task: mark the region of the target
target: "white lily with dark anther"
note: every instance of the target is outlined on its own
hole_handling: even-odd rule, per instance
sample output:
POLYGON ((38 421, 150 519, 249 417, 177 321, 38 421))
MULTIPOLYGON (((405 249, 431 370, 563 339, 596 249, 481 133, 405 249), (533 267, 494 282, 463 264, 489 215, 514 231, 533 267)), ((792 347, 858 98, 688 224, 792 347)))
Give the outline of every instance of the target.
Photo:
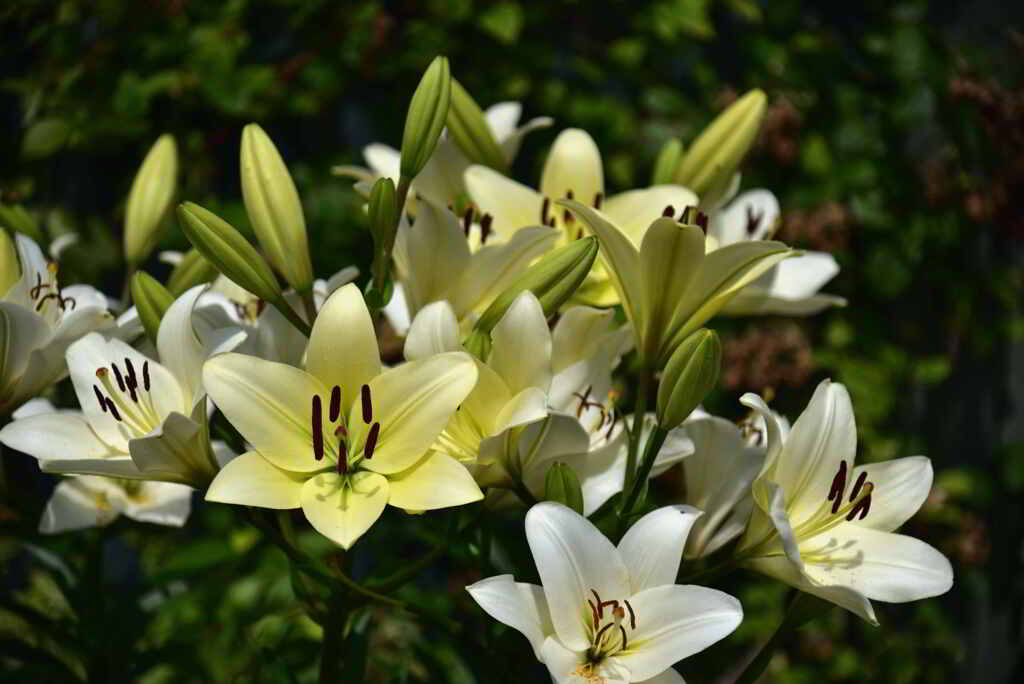
POLYGON ((27 236, 15 234, 13 242, 5 231, 0 227, 0 359, 0 416, 6 415, 25 401, 35 396, 66 375, 65 353, 69 345, 90 332, 112 327, 115 321, 107 309, 107 299, 98 291, 86 285, 59 286, 57 263, 47 261, 38 245, 27 236))
POLYGON ((950 563, 938 550, 915 538, 893 533, 916 512, 928 496, 933 478, 930 460, 921 456, 856 466, 856 429, 850 397, 842 384, 822 381, 809 404, 786 436, 761 397, 745 394, 741 401, 762 414, 766 422, 767 454, 764 466, 753 485, 755 511, 736 553, 753 568, 841 606, 877 625, 871 600, 900 603, 939 595, 951 589, 953 577, 950 563))
POLYGON ((488 615, 524 634, 538 659, 546 665, 556 684, 602 684, 640 682, 675 684, 684 681, 671 665, 702 650, 731 633, 742 622, 742 608, 736 598, 711 588, 675 584, 686 536, 700 512, 684 505, 658 509, 640 519, 629 529, 616 548, 591 522, 561 504, 546 502, 532 507, 525 518, 526 535, 543 586, 516 582, 512 575, 490 577, 467 587, 467 591, 488 615))
POLYGON ((210 482, 219 464, 208 437, 206 396, 201 377, 202 364, 209 356, 234 348, 245 336, 238 328, 209 329, 191 312, 206 286, 199 284, 174 301, 161 320, 157 343, 160 361, 147 357, 122 341, 90 333, 67 348, 67 363, 81 410, 35 414, 16 420, 0 430, 0 442, 37 458, 43 471, 56 473, 102 475, 119 478, 164 481, 203 487, 210 482))
POLYGON ((326 301, 314 324, 305 355, 305 370, 239 353, 223 354, 206 362, 202 376, 213 402, 253 448, 222 468, 206 493, 206 500, 276 509, 301 508, 314 529, 347 549, 373 525, 388 504, 414 512, 460 505, 481 499, 482 493, 465 467, 449 455, 430 449, 477 381, 477 368, 470 356, 462 351, 436 354, 389 369, 383 369, 372 321, 360 291, 352 284, 340 288, 326 301))
MULTIPOLYGON (((723 313, 734 315, 762 314, 807 315, 816 313, 830 306, 843 306, 847 302, 841 297, 819 293, 820 289, 840 271, 835 259, 829 253, 809 251, 782 261, 745 287, 724 306, 723 313)), ((708 241, 713 241, 720 247, 749 241, 770 240, 777 229, 780 218, 779 202, 769 190, 757 189, 742 193, 723 208, 711 213, 708 228, 708 241)))
MULTIPOLYGON (((465 172, 465 186, 480 214, 492 216, 490 226, 496 243, 507 241, 526 226, 547 225, 559 230, 558 247, 582 236, 585 231, 577 216, 555 203, 559 200, 568 199, 602 210, 611 220, 638 239, 654 219, 661 215, 666 205, 679 208, 698 204, 698 198, 691 190, 677 185, 660 185, 628 191, 609 197, 605 194, 603 164, 599 150, 591 135, 580 129, 565 129, 555 140, 546 159, 538 190, 523 185, 486 166, 473 165, 465 172)), ((600 306, 614 305, 618 301, 606 271, 597 264, 577 295, 580 300, 600 306)))
POLYGON ((122 515, 137 521, 177 527, 183 526, 190 512, 192 489, 185 485, 167 482, 155 482, 83 475, 65 478, 56 487, 45 507, 39 525, 40 533, 50 534, 108 525, 122 515))

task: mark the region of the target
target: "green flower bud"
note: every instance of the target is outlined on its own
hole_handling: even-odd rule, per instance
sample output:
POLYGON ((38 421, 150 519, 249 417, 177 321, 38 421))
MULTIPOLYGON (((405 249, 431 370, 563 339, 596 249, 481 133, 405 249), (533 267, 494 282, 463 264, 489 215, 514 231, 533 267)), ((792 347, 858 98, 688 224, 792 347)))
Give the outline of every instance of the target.
POLYGON ((247 213, 260 245, 273 266, 293 288, 300 292, 308 291, 312 286, 313 274, 303 210, 296 187, 280 154, 267 134, 256 124, 248 124, 243 131, 241 149, 241 178, 243 197, 247 213))
POLYGON ((157 335, 162 318, 175 299, 173 295, 160 283, 146 272, 137 272, 132 276, 130 288, 132 300, 147 335, 155 345, 157 339, 157 335))
POLYGON ((197 250, 223 274, 244 289, 267 301, 278 301, 282 296, 282 290, 268 264, 244 236, 228 223, 211 212, 191 202, 179 204, 178 215, 186 236, 197 250))
POLYGON ((473 329, 463 342, 463 348, 473 356, 483 361, 487 359, 490 354, 492 346, 492 341, 489 332, 485 332, 477 329, 473 329))
POLYGON ((173 297, 179 296, 195 285, 214 281, 218 274, 216 267, 207 260, 195 247, 184 254, 182 259, 173 269, 168 280, 167 288, 173 297))
POLYGON ((676 169, 682 157, 683 149, 682 142, 677 138, 670 138, 662 147, 656 160, 651 182, 652 185, 671 184, 675 182, 676 169))
POLYGON ((583 496, 580 483, 576 474, 567 464, 560 462, 554 462, 546 472, 544 499, 548 501, 553 501, 565 505, 580 514, 583 514, 583 496))
POLYGON ((15 246, 13 241, 7 231, 0 227, 0 298, 2 298, 7 292, 20 278, 20 266, 15 246))
POLYGON ((159 229, 164 217, 171 205, 176 189, 178 164, 175 140, 170 134, 164 134, 156 141, 147 154, 133 181, 127 201, 124 229, 124 258, 131 264, 138 264, 145 260, 159 239, 159 229))
POLYGON ((484 165, 503 172, 507 166, 505 157, 488 124, 481 109, 459 82, 454 77, 451 81, 451 99, 447 119, 448 132, 465 156, 472 162, 484 165))
POLYGON ((394 243, 398 221, 398 211, 395 186, 393 181, 389 178, 384 177, 378 179, 372 187, 367 208, 371 233, 378 251, 383 251, 389 255, 394 243))
POLYGON ((678 164, 675 175, 675 182, 692 190, 700 197, 702 206, 713 206, 721 199, 738 167, 755 140, 766 108, 766 97, 763 91, 755 89, 740 98, 719 115, 697 138, 678 164))
POLYGON ((6 205, 0 204, 0 228, 5 227, 16 233, 21 233, 31 238, 37 242, 42 241, 43 237, 42 233, 34 217, 23 207, 19 205, 6 205))
POLYGON ((597 256, 599 247, 596 236, 587 236, 550 252, 527 269, 500 294, 483 313, 474 329, 489 333, 519 294, 529 289, 538 299, 546 316, 552 316, 575 293, 588 274, 597 256))
POLYGON ((451 95, 451 81, 448 59, 439 55, 430 64, 415 91, 411 100, 406 119, 401 149, 401 159, 400 172, 402 177, 412 179, 421 171, 433 153, 447 117, 451 95))
POLYGON ((658 427, 669 431, 681 424, 715 387, 721 367, 722 349, 717 333, 702 327, 690 335, 674 350, 663 372, 657 399, 657 413, 658 427))

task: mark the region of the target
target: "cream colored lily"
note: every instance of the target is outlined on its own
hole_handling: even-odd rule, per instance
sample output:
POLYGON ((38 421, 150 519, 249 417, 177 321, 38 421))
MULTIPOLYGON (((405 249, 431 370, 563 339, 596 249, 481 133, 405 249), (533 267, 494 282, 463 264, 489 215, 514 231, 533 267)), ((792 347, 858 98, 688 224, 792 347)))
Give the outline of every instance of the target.
POLYGON ((486 614, 522 633, 529 641, 535 656, 547 666, 555 684, 594 684, 644 682, 659 684, 679 684, 684 681, 671 665, 702 650, 731 633, 742 622, 742 608, 736 598, 722 592, 700 586, 675 584, 686 536, 700 512, 685 506, 659 508, 640 519, 628 530, 616 548, 590 521, 558 503, 544 502, 531 508, 525 519, 526 536, 543 586, 516 582, 511 574, 490 577, 465 588, 486 614))
POLYGON ((301 508, 314 529, 347 549, 372 526, 387 505, 418 511, 461 505, 483 497, 468 471, 447 454, 430 451, 431 445, 476 384, 477 370, 471 358, 463 352, 437 354, 387 370, 383 370, 372 321, 359 289, 349 283, 330 296, 315 322, 306 352, 305 370, 237 353, 221 355, 205 363, 203 380, 215 404, 253 447, 219 472, 206 494, 206 500, 278 509, 301 508))
POLYGON ((107 310, 106 297, 90 286, 76 285, 61 288, 58 281, 56 263, 47 261, 36 242, 23 235, 16 233, 13 242, 5 231, 0 227, 0 359, 0 416, 6 415, 27 400, 37 395, 67 374, 65 353, 69 345, 88 333, 113 327, 114 320, 107 310))
POLYGON ((113 478, 82 475, 63 479, 56 487, 45 507, 39 523, 39 530, 43 535, 108 525, 122 515, 137 521, 177 527, 183 526, 190 512, 192 489, 182 484, 133 480, 118 480, 113 478))
MULTIPOLYGON (((492 227, 496 241, 508 241, 525 226, 548 225, 560 231, 557 247, 582 236, 582 227, 574 214, 554 205, 559 199, 568 198, 602 210, 629 234, 639 238, 654 219, 661 215, 666 206, 673 206, 678 210, 698 204, 698 197, 689 189, 676 185, 660 185, 626 192, 606 198, 602 160, 597 145, 589 134, 580 129, 566 129, 556 138, 546 159, 538 191, 517 182, 487 167, 471 166, 465 173, 465 184, 471 198, 481 214, 493 216, 492 227)), ((599 306, 610 306, 619 302, 603 268, 595 267, 578 294, 577 299, 599 306)))
POLYGON ((206 285, 197 286, 186 292, 173 303, 160 323, 157 344, 161 362, 145 356, 122 341, 91 333, 67 348, 67 363, 81 410, 38 414, 18 419, 0 430, 0 443, 38 458, 42 471, 55 473, 101 475, 120 478, 174 482, 202 488, 209 483, 219 464, 206 430, 207 405, 201 375, 202 364, 208 356, 233 348, 245 338, 238 328, 210 329, 191 314, 206 285))
POLYGON ((873 624, 878 624, 870 601, 905 602, 940 595, 952 588, 953 576, 949 561, 938 550, 914 538, 892 533, 916 512, 928 495, 933 480, 930 460, 919 456, 854 467, 856 430, 850 397, 843 385, 825 380, 818 387, 810 403, 784 439, 780 425, 760 397, 748 393, 740 400, 764 416, 767 434, 767 459, 753 486, 754 514, 736 552, 753 568, 852 611, 873 624))
POLYGON ((706 237, 699 226, 682 224, 670 217, 657 218, 643 234, 639 245, 604 213, 572 200, 559 200, 558 204, 575 214, 600 240, 602 252, 625 311, 633 326, 637 349, 643 363, 651 368, 662 362, 683 339, 710 319, 740 290, 776 264, 794 253, 782 243, 766 241, 746 242, 720 248, 706 253, 706 237))

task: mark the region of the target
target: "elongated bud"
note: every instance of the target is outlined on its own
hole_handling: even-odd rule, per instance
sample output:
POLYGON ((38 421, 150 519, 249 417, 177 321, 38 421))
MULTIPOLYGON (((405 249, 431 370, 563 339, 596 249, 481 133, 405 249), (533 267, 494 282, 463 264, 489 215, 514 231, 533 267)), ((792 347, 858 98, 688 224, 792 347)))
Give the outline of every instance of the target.
POLYGON ((675 349, 666 366, 662 376, 657 399, 657 413, 658 425, 665 430, 673 429, 683 422, 714 388, 721 368, 722 350, 719 338, 715 332, 702 328, 690 335, 675 349))
POLYGON ((755 89, 741 97, 724 111, 701 133, 680 161, 675 174, 675 182, 692 190, 700 197, 702 206, 713 206, 721 199, 740 163, 756 139, 766 107, 766 97, 763 91, 755 89))
POLYGON ((683 151, 683 146, 681 141, 677 138, 671 138, 664 144, 659 152, 652 175, 652 185, 670 184, 675 182, 676 169, 682 157, 683 151))
POLYGON ((130 286, 132 299, 147 335, 155 345, 160 323, 163 316, 174 301, 174 296, 160 283, 146 272, 138 272, 133 275, 130 286))
POLYGON ((485 332, 477 329, 473 329, 463 342, 463 348, 469 353, 482 361, 486 361, 490 354, 492 346, 492 341, 489 332, 485 332))
POLYGON ((471 162, 487 166, 495 170, 504 171, 507 165, 504 155, 481 109, 471 96, 456 79, 451 78, 451 99, 447 119, 448 131, 462 152, 471 162))
POLYGON ((252 122, 243 129, 241 149, 241 179, 244 202, 248 216, 261 246, 271 264, 293 288, 300 292, 308 291, 312 286, 313 274, 303 210, 296 187, 281 156, 269 137, 260 126, 252 122))
POLYGON ((23 207, 19 205, 6 205, 0 204, 0 228, 6 228, 14 232, 23 234, 38 242, 42 241, 43 236, 38 224, 33 216, 23 207))
POLYGON ((164 217, 171 205, 176 189, 178 164, 176 144, 172 135, 164 134, 156 141, 147 154, 134 179, 127 201, 124 230, 124 258, 131 264, 139 264, 149 255, 159 238, 159 230, 164 217))
POLYGON ((166 287, 172 296, 177 297, 195 285, 211 282, 217 277, 218 272, 215 266, 203 256, 195 247, 184 254, 181 261, 173 268, 166 287))
POLYGON ((572 509, 582 515, 584 506, 581 486, 576 473, 566 464, 562 462, 554 462, 546 472, 544 499, 562 504, 572 509))
POLYGON ((13 284, 17 282, 20 278, 20 267, 14 243, 7 231, 0 227, 0 299, 4 296, 13 284))
POLYGON ((374 182, 367 207, 371 233, 377 246, 389 254, 393 246, 397 230, 398 214, 395 185, 391 178, 383 177, 374 182))
POLYGON ((228 223, 211 212, 191 202, 179 204, 178 213, 185 234, 196 249, 223 274, 241 287, 267 301, 277 301, 282 295, 282 290, 268 264, 244 236, 228 223))
POLYGON ((599 249, 596 236, 589 236, 574 241, 547 254, 526 270, 503 291, 484 312, 476 324, 475 329, 489 333, 519 294, 529 289, 538 299, 546 316, 552 316, 572 296, 584 281, 596 258, 599 249))
POLYGON ((402 141, 400 171, 402 177, 412 179, 421 171, 433 153, 447 117, 451 95, 451 81, 449 65, 446 57, 438 56, 429 65, 414 93, 408 109, 402 141))

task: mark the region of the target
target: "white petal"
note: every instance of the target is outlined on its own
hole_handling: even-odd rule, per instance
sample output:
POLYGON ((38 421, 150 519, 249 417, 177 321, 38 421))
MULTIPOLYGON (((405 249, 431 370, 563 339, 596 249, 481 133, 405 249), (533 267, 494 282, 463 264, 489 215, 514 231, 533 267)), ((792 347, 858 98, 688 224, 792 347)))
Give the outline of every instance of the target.
POLYGON ((493 433, 497 434, 511 428, 535 422, 544 419, 548 414, 546 393, 535 387, 528 387, 509 399, 495 418, 493 433))
POLYGON ((464 173, 464 182, 468 193, 481 213, 490 214, 493 218, 492 227, 497 237, 502 241, 507 241, 518 229, 528 226, 536 226, 542 223, 541 216, 542 196, 532 189, 506 177, 499 173, 485 166, 473 165, 464 173))
POLYGON ((394 285, 392 297, 388 303, 381 312, 390 324, 397 335, 402 336, 406 335, 411 323, 410 318, 410 313, 403 283, 397 281, 394 285))
POLYGON ((553 124, 554 120, 549 117, 536 117, 531 119, 524 124, 515 129, 512 133, 503 139, 499 138, 499 142, 507 162, 511 163, 517 155, 522 142, 526 135, 536 130, 549 127, 553 124))
POLYGON ((397 184, 400 173, 400 153, 389 146, 378 143, 373 143, 363 148, 363 155, 369 167, 379 176, 391 178, 397 184))
MULTIPOLYGON (((768 288, 762 287, 759 281, 742 289, 731 298, 722 309, 722 313, 733 316, 773 314, 792 316, 807 316, 815 314, 829 307, 842 307, 848 303, 844 298, 825 294, 817 294, 798 299, 789 299, 778 297, 768 288)), ((770 271, 766 276, 773 276, 770 271)))
POLYGON ((64 480, 58 484, 46 505, 40 520, 39 531, 45 534, 53 534, 109 524, 120 514, 120 500, 109 500, 103 490, 90 487, 89 478, 74 477, 64 480))
POLYGON ((10 423, 0 430, 0 443, 10 448, 27 454, 41 461, 60 459, 100 459, 117 456, 125 457, 127 453, 115 450, 99 439, 83 416, 79 412, 63 411, 48 413, 40 413, 21 418, 10 423))
POLYGON ((126 493, 124 515, 138 521, 177 527, 183 526, 189 515, 191 507, 192 488, 184 485, 166 482, 141 482, 137 494, 133 495, 126 493))
POLYGON ((786 583, 800 590, 833 603, 861 617, 872 624, 879 625, 870 601, 862 594, 851 588, 839 585, 825 585, 814 582, 784 556, 772 556, 774 557, 759 558, 749 563, 752 568, 786 583))
POLYGON ((408 330, 404 348, 404 355, 407 360, 414 360, 449 351, 458 351, 462 349, 459 337, 459 326, 453 309, 448 301, 438 301, 427 305, 418 312, 408 330))
POLYGON ((276 509, 291 509, 300 507, 302 486, 309 475, 282 470, 269 462, 256 452, 249 451, 229 461, 217 474, 206 493, 205 500, 223 503, 255 506, 276 509))
POLYGON ((693 585, 666 585, 648 589, 633 596, 629 599, 636 616, 637 629, 630 635, 636 646, 614 656, 617 661, 628 667, 634 680, 644 680, 662 673, 674 663, 701 651, 733 632, 742 620, 743 612, 739 601, 724 592, 693 585))
POLYGON ((427 303, 446 298, 453 284, 468 266, 470 259, 470 250, 457 218, 448 209, 436 206, 428 201, 422 201, 418 203, 415 224, 401 223, 397 234, 394 255, 395 261, 403 280, 409 313, 414 314, 427 303))
POLYGON ((663 215, 663 211, 668 207, 672 207, 677 217, 686 207, 698 205, 698 198, 690 189, 678 185, 658 185, 630 191, 615 195, 607 199, 603 206, 603 210, 623 231, 638 248, 648 228, 655 220, 663 215))
POLYGON ((522 111, 522 106, 519 102, 509 101, 494 104, 484 111, 484 117, 492 134, 497 142, 502 142, 514 132, 522 111))
POLYGON ((462 505, 483 499, 483 494, 466 467, 446 454, 431 452, 411 468, 388 477, 390 489, 389 501, 390 505, 408 510, 423 511, 462 505))
POLYGON ((648 588, 675 583, 687 537, 695 521, 701 516, 702 512, 690 506, 666 506, 649 513, 633 524, 619 542, 618 551, 626 566, 630 579, 631 593, 638 593, 648 588))
POLYGON ((301 503, 304 514, 316 530, 336 543, 347 549, 372 526, 382 513, 388 501, 389 487, 387 479, 375 473, 362 471, 354 474, 344 486, 342 478, 334 473, 321 473, 310 478, 303 486, 301 493, 301 503))
MULTIPOLYGON (((574 673, 585 661, 585 650, 571 650, 561 643, 556 636, 548 636, 541 645, 539 659, 546 665, 555 684, 578 684, 579 680, 574 673)), ((601 678, 601 684, 610 684, 606 678, 601 678)))
MULTIPOLYGON (((132 459, 147 479, 186 484, 196 487, 205 487, 215 471, 215 465, 212 461, 206 433, 199 423, 175 411, 169 415, 158 430, 142 438, 132 439, 129 443, 129 449, 132 459)), ((199 406, 198 411, 206 410, 204 406, 199 406)))
POLYGON ((551 363, 552 343, 551 336, 543 310, 535 295, 527 290, 517 297, 492 331, 492 349, 487 364, 500 375, 513 394, 529 388, 538 388, 546 393, 551 383, 551 363))
POLYGON ((506 574, 483 579, 465 588, 481 608, 494 619, 517 630, 528 639, 536 657, 541 660, 541 647, 546 637, 554 632, 542 587, 530 584, 515 582, 512 575, 506 574))
POLYGON ((669 668, 660 674, 638 683, 639 684, 685 684, 685 680, 683 678, 676 670, 669 668))
POLYGON ((933 479, 933 472, 930 460, 922 455, 857 466, 850 474, 851 481, 855 483, 861 472, 867 472, 867 481, 873 483, 872 502, 869 514, 865 519, 854 520, 854 524, 879 530, 885 532, 890 532, 897 529, 913 516, 923 504, 929 495, 933 479))
POLYGON ((711 218, 708 232, 716 238, 721 246, 747 241, 769 239, 776 226, 776 222, 781 214, 778 201, 770 191, 762 189, 755 189, 743 193, 737 197, 724 209, 713 214, 711 218))
POLYGON ((771 291, 772 295, 785 299, 796 300, 812 296, 839 272, 839 266, 831 254, 820 252, 806 252, 801 255, 786 259, 775 266, 771 291))
MULTIPOLYGON (((582 485, 585 481, 581 465, 587 461, 587 452, 590 442, 589 435, 574 417, 562 414, 552 413, 544 420, 532 423, 526 426, 519 438, 516 453, 518 461, 516 465, 521 472, 523 481, 530 490, 539 496, 543 495, 546 472, 555 460, 565 462, 577 472, 582 485)), ((586 505, 587 492, 584 486, 584 499, 586 505)))
POLYGON ((24 372, 32 352, 45 344, 51 337, 51 329, 44 319, 25 307, 9 302, 0 302, 0 348, 4 353, 0 370, 0 403, 1 408, 9 401, 7 394, 10 385, 14 384, 24 372))
POLYGON ((190 405, 202 386, 202 366, 207 354, 193 328, 192 315, 196 302, 208 286, 202 284, 191 288, 175 300, 167 310, 160 322, 157 343, 160 360, 177 379, 187 394, 190 405))
POLYGON ((603 167, 599 150, 592 137, 581 129, 570 128, 561 132, 554 142, 548 154, 542 174, 540 184, 541 193, 552 200, 569 197, 571 192, 574 198, 585 204, 592 205, 597 195, 604 192, 603 167))
POLYGON ((536 504, 527 514, 525 524, 527 539, 543 585, 554 627, 561 642, 570 648, 580 650, 589 646, 586 630, 585 604, 593 589, 606 599, 629 596, 628 573, 615 547, 593 524, 567 507, 551 502, 536 504))

